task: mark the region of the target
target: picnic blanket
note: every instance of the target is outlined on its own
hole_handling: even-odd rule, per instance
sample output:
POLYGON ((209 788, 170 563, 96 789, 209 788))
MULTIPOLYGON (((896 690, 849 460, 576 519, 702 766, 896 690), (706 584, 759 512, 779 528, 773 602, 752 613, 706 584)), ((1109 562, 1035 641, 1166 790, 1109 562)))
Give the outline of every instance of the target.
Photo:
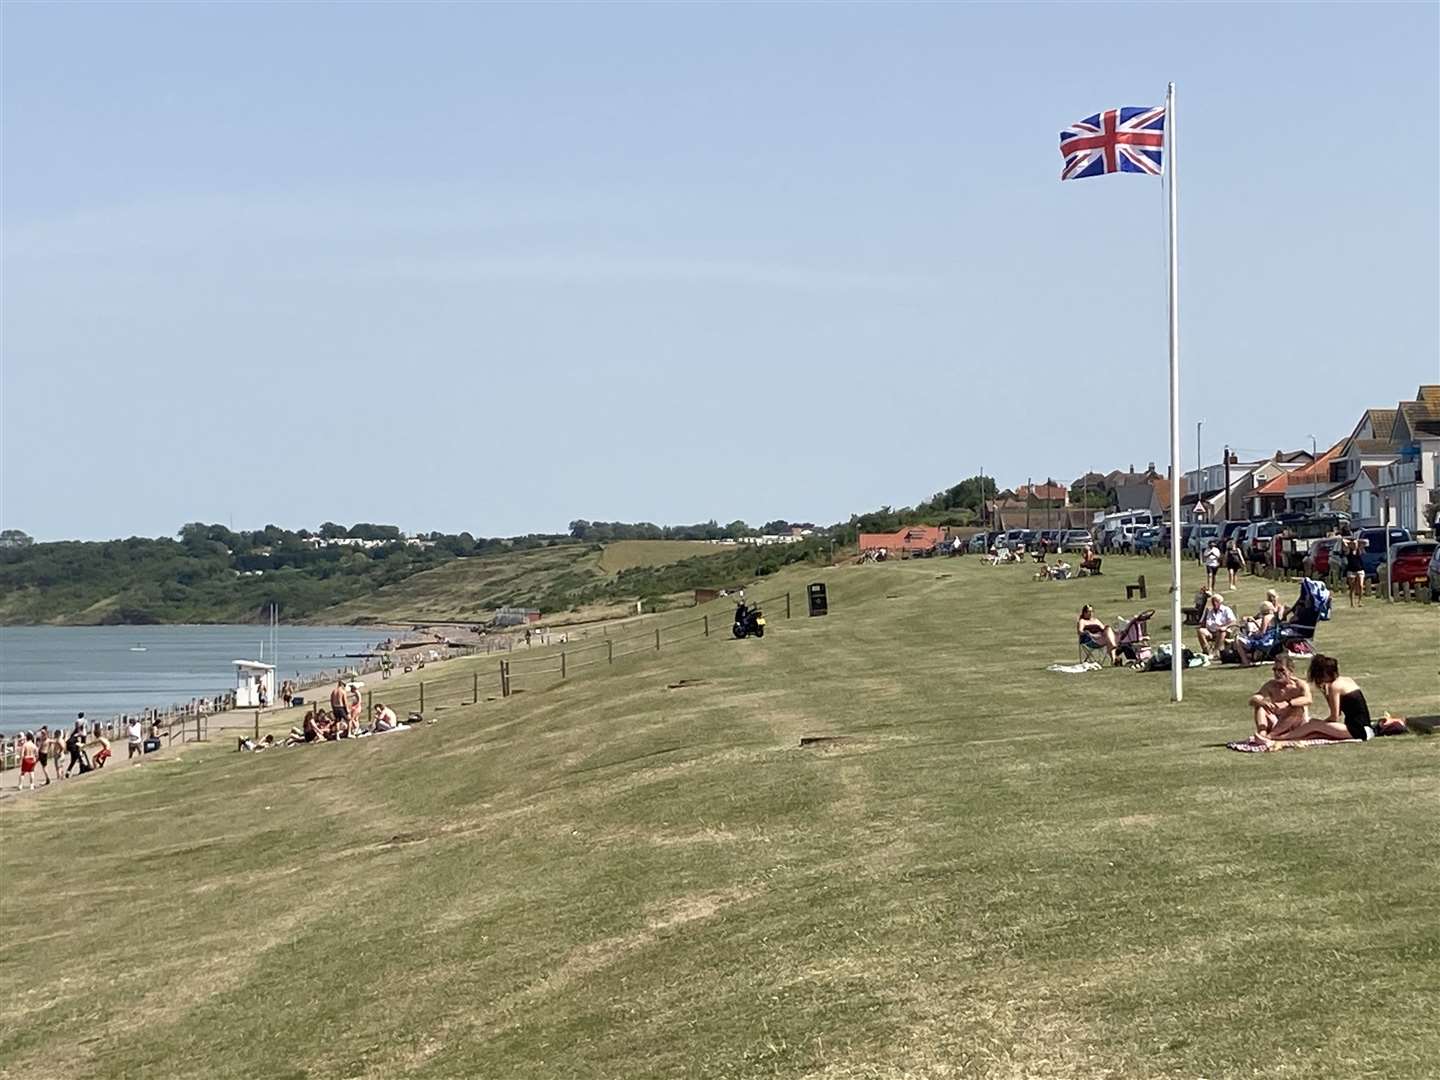
POLYGON ((1228 749, 1244 753, 1264 753, 1284 750, 1331 746, 1364 745, 1360 739, 1336 739, 1314 738, 1316 739, 1282 740, 1264 744, 1246 740, 1231 741, 1225 744, 1228 749))

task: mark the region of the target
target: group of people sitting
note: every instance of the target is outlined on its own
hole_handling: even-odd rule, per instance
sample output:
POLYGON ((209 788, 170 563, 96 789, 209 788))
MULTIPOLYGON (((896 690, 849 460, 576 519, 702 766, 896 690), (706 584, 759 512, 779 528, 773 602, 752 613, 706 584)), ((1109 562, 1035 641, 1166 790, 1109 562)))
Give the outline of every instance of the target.
POLYGON ((1197 638, 1201 651, 1214 660, 1246 666, 1265 662, 1281 651, 1311 651, 1310 641, 1319 622, 1330 618, 1330 593, 1321 581, 1302 579, 1300 596, 1295 605, 1287 608, 1273 588, 1267 590, 1264 599, 1254 615, 1240 619, 1226 602, 1222 593, 1203 590, 1196 597, 1192 618, 1197 624, 1197 638))
POLYGON ((1271 678, 1249 700, 1255 729, 1248 742, 1268 747, 1278 743, 1306 740, 1368 740, 1378 736, 1403 734, 1407 729, 1406 719, 1385 712, 1378 720, 1372 718, 1364 692, 1353 678, 1341 675, 1338 659, 1318 653, 1311 658, 1306 681, 1302 681, 1295 673, 1292 659, 1284 652, 1274 658, 1271 678), (1327 708, 1324 718, 1311 718, 1310 709, 1318 697, 1327 708))
POLYGON ((323 709, 318 707, 307 711, 299 728, 292 727, 283 744, 287 746, 365 736, 403 729, 406 725, 401 722, 393 709, 383 704, 376 704, 373 709, 370 727, 362 727, 358 710, 353 716, 348 709, 333 711, 327 715, 323 709))

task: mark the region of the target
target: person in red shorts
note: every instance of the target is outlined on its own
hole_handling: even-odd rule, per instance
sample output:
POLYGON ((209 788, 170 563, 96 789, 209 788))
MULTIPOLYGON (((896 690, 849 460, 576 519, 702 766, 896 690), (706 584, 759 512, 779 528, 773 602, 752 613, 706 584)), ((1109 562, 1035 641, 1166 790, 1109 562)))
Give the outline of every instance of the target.
POLYGON ((31 791, 35 790, 34 772, 38 763, 39 751, 32 732, 25 732, 19 749, 20 767, 20 774, 18 790, 23 790, 26 778, 28 777, 31 791))

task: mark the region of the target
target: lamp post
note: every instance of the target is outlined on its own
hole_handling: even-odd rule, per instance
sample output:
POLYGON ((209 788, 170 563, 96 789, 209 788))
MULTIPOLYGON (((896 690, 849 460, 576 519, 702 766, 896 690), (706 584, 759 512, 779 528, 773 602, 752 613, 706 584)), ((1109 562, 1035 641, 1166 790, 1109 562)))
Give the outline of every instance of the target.
POLYGON ((1195 503, 1192 512, 1192 519, 1197 518, 1201 512, 1201 504, 1200 497, 1203 491, 1203 461, 1201 449, 1201 432, 1204 422, 1202 418, 1196 422, 1196 478, 1195 503))

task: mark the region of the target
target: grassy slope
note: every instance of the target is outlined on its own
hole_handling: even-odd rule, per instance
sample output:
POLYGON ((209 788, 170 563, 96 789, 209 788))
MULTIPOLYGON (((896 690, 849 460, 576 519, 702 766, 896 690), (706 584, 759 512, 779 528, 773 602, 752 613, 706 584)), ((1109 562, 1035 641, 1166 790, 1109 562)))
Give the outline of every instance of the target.
POLYGON ((419 621, 448 618, 469 620, 488 618, 497 606, 509 603, 525 603, 554 589, 569 590, 597 584, 625 569, 666 566, 680 560, 735 552, 736 548, 699 542, 662 541, 619 541, 606 545, 598 555, 588 546, 576 544, 461 559, 382 588, 369 595, 325 609, 306 620, 318 624, 380 618, 389 621, 419 621))
POLYGON ((473 620, 490 618, 497 606, 517 602, 520 598, 542 593, 558 581, 572 577, 577 584, 601 579, 598 556, 586 546, 575 544, 459 559, 359 598, 318 612, 309 621, 317 623, 343 622, 379 618, 388 621, 418 621, 447 618, 473 620))
MULTIPOLYGON (((442 713, 440 725, 397 736, 254 757, 204 750, 0 808, 4 842, 0 1070, 15 1078, 67 1076, 268 1077, 964 1077, 1429 1076, 1440 1053, 1440 1005, 1433 992, 1440 940, 1433 918, 1440 739, 1411 738, 1282 755, 1240 756, 1212 745, 1243 733, 1256 671, 1208 670, 1191 675, 1184 706, 1167 705, 1168 676, 1112 671, 1063 677, 1040 667, 1073 657, 1072 616, 1086 598, 1106 617, 1126 609, 1118 572, 1098 582, 1031 583, 1021 568, 986 569, 972 559, 831 570, 832 616, 782 621, 762 643, 713 638, 616 661, 556 688, 442 713), (844 734, 853 740, 822 751, 797 749, 800 734, 844 734), (72 851, 30 837, 82 836, 72 851)), ((1321 637, 1379 706, 1435 712, 1436 606, 1338 612, 1321 637)), ((766 582, 763 594, 810 579, 813 570, 766 582)), ((1240 607, 1258 601, 1260 585, 1246 584, 1240 607)))
POLYGON ((599 566, 606 574, 615 574, 630 568, 662 566, 693 557, 720 554, 733 550, 731 546, 706 543, 702 541, 642 540, 623 540, 606 544, 600 558, 599 566))

